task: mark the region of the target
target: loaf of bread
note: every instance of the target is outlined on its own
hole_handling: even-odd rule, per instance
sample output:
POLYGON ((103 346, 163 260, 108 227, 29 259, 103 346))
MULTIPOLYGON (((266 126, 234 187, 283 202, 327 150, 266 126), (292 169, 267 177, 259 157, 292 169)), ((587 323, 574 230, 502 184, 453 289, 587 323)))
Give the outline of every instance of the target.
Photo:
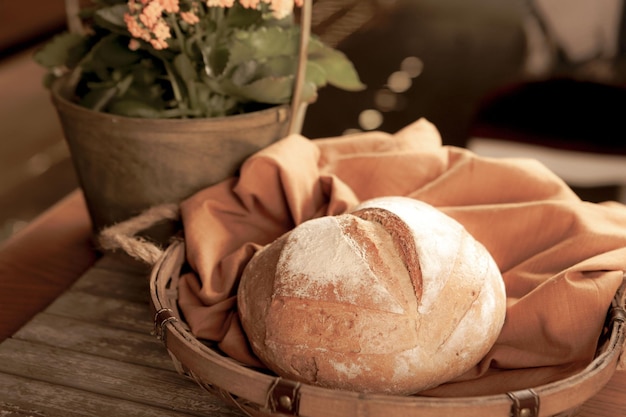
POLYGON ((258 251, 244 270, 238 290, 238 308, 243 327, 254 352, 268 368, 283 377, 323 387, 370 393, 411 394, 443 383, 467 371, 480 361, 496 341, 505 318, 506 298, 501 274, 487 250, 469 234, 461 224, 428 204, 404 197, 383 197, 364 202, 351 213, 309 220, 258 251))

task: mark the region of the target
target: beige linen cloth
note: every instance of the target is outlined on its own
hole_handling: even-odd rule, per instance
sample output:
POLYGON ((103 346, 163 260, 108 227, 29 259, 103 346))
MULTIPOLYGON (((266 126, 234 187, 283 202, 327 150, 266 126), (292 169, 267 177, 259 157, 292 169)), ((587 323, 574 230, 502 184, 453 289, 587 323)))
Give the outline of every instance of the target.
POLYGON ((215 340, 226 354, 247 364, 258 365, 248 346, 237 316, 236 289, 241 272, 256 250, 308 219, 344 213, 363 200, 379 196, 408 196, 429 203, 460 222, 490 251, 502 272, 508 300, 506 321, 497 343, 480 363, 460 378, 421 394, 439 396, 487 395, 527 388, 558 380, 581 370, 593 359, 608 308, 626 269, 626 206, 613 202, 595 204, 581 201, 561 180, 535 160, 482 158, 462 148, 443 146, 438 131, 427 120, 421 119, 394 134, 371 132, 336 138, 310 140, 294 134, 247 159, 238 176, 203 190, 181 203, 188 261, 193 271, 183 276, 179 288, 179 304, 196 338, 215 340))

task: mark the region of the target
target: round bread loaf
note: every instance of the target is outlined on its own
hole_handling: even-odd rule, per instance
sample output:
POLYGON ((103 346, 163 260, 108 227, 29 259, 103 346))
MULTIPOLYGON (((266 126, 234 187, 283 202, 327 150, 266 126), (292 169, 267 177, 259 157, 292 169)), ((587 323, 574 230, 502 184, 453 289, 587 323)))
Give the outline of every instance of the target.
POLYGON ((238 308, 244 330, 255 353, 267 367, 282 377, 324 387, 370 393, 411 394, 443 383, 465 372, 478 363, 496 341, 505 318, 506 299, 503 281, 496 264, 486 249, 469 234, 461 224, 430 205, 406 197, 383 197, 367 201, 348 214, 318 218, 305 222, 257 252, 244 270, 238 290, 238 308))

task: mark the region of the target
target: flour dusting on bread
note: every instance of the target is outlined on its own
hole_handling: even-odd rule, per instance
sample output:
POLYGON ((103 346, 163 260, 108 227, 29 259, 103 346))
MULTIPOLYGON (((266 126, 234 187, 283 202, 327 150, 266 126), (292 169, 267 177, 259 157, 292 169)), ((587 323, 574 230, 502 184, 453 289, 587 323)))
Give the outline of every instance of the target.
POLYGON ((238 292, 239 310, 243 327, 254 352, 273 371, 282 377, 325 387, 363 392, 410 394, 441 384, 467 371, 485 356, 498 336, 504 321, 506 300, 502 278, 495 262, 486 249, 465 230, 462 225, 430 205, 406 197, 382 197, 365 202, 349 213, 310 220, 300 225, 258 252, 244 270, 238 292))

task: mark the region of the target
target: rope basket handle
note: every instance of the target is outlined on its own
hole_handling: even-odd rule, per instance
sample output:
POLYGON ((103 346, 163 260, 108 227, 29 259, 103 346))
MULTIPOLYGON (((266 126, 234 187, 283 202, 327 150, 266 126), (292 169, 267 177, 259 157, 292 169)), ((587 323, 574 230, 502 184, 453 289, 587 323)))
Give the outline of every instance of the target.
POLYGON ((163 221, 168 220, 177 221, 180 217, 180 210, 178 204, 171 203, 152 207, 137 216, 105 228, 101 230, 97 238, 99 244, 102 249, 113 251, 120 249, 135 259, 143 262, 152 266, 156 264, 163 255, 164 249, 157 244, 145 238, 137 235, 141 232, 163 221))
MULTIPOLYGON (((105 228, 101 231, 97 239, 102 249, 112 251, 121 249, 134 258, 153 266, 163 254, 164 250, 157 244, 137 235, 141 232, 156 224, 165 220, 178 220, 180 216, 178 204, 163 204, 149 209, 137 216, 105 228)), ((305 81, 307 56, 311 30, 312 10, 312 0, 303 0, 300 23, 301 28, 299 40, 297 65, 290 108, 290 118, 287 131, 288 134, 299 134, 301 130, 307 105, 302 99, 302 93, 305 81)), ((65 7, 68 31, 82 35, 85 33, 80 16, 80 0, 65 0, 65 7)))

